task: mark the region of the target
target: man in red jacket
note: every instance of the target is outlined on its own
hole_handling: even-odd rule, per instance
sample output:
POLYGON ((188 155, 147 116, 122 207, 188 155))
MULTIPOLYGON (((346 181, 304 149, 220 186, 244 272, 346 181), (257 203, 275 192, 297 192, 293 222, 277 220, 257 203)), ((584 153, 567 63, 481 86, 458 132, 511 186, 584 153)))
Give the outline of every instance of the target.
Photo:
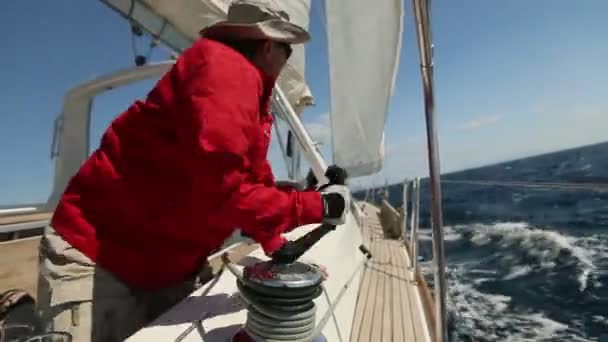
POLYGON ((138 101, 111 123, 102 138, 100 145, 70 181, 41 243, 41 277, 49 286, 42 287, 38 298, 46 298, 49 307, 45 310, 54 324, 53 329, 71 332, 76 341, 116 341, 123 340, 193 291, 194 280, 210 253, 218 248, 238 228, 258 242, 269 256, 286 242, 280 234, 301 225, 321 222, 341 224, 350 202, 350 194, 345 186, 330 186, 321 193, 277 186, 266 158, 273 118, 268 109, 276 79, 291 53, 290 44, 303 43, 310 38, 304 29, 290 22, 286 13, 258 0, 255 4, 244 1, 235 2, 229 9, 228 19, 201 31, 202 37, 183 53, 174 66, 156 85, 144 102, 138 101))

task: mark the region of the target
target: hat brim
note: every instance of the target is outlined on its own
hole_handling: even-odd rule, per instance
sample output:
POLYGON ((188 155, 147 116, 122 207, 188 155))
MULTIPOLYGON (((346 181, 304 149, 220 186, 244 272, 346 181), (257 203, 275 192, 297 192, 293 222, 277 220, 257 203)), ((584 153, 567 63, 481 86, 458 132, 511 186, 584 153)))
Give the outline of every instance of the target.
POLYGON ((201 36, 220 40, 225 39, 269 40, 293 44, 298 44, 307 42, 310 38, 309 33, 303 28, 297 25, 281 20, 273 20, 275 19, 252 24, 244 24, 222 21, 205 28, 200 31, 201 36))

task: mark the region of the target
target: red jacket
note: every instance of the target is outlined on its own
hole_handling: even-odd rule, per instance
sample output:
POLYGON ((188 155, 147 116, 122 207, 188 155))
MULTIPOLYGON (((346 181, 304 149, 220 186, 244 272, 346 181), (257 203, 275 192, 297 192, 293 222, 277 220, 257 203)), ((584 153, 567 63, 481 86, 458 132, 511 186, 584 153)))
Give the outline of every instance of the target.
POLYGON ((54 214, 51 224, 66 241, 84 254, 134 287, 145 289, 157 289, 185 279, 193 274, 212 251, 220 247, 237 227, 259 241, 267 254, 280 247, 285 240, 279 234, 301 225, 322 221, 322 201, 319 193, 312 191, 303 192, 275 187, 273 174, 266 158, 269 144, 272 121, 268 108, 275 80, 264 77, 260 71, 238 52, 218 42, 201 38, 179 58, 173 68, 158 82, 145 101, 138 101, 113 121, 103 136, 100 145, 71 180, 54 214))

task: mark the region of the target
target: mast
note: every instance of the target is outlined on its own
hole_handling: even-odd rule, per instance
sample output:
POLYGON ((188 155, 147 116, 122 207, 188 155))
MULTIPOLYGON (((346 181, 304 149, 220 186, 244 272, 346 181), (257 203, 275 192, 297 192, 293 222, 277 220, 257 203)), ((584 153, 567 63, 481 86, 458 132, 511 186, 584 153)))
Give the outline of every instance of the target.
POLYGON ((430 20, 430 0, 412 0, 414 10, 420 58, 424 97, 427 136, 428 156, 430 176, 430 185, 432 196, 431 204, 433 245, 436 312, 435 338, 439 342, 447 342, 447 332, 446 295, 447 290, 445 272, 441 190, 440 179, 440 164, 436 122, 434 112, 434 104, 433 64, 432 59, 433 50, 430 20))

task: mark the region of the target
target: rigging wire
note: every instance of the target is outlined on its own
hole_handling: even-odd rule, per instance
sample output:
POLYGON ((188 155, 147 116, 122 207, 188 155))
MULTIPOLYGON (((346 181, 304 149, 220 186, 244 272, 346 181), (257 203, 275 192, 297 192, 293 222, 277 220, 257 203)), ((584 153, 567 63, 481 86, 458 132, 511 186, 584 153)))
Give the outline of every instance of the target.
POLYGON ((545 189, 576 190, 585 190, 601 192, 608 192, 608 183, 573 182, 548 182, 540 181, 536 182, 522 181, 510 181, 488 180, 458 180, 442 179, 442 183, 477 185, 499 186, 510 187, 536 188, 545 189))
POLYGON ((159 45, 159 38, 155 36, 151 36, 147 51, 143 54, 139 53, 136 42, 137 38, 141 38, 144 36, 144 32, 142 28, 136 23, 132 23, 131 30, 131 47, 135 62, 136 66, 141 66, 146 64, 150 58, 153 50, 159 45))

